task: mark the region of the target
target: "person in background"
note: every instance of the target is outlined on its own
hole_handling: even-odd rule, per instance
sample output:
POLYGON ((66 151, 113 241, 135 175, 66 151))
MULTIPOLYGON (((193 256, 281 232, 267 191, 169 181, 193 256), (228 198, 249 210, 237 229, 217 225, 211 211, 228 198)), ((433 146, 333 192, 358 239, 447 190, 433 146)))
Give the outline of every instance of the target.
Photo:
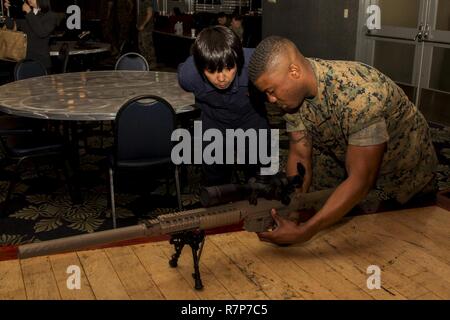
MULTIPOLYGON (((220 26, 208 27, 200 32, 192 48, 192 55, 178 67, 178 80, 181 87, 185 90, 194 94, 197 104, 203 113, 201 117, 203 131, 214 129, 221 131, 224 136, 227 129, 241 129, 245 131, 249 129, 263 129, 270 130, 269 124, 264 106, 264 95, 260 94, 249 82, 248 75, 248 64, 254 49, 243 48, 241 42, 235 33, 226 27, 220 26)), ((215 186, 230 183, 232 178, 233 166, 219 164, 203 165, 205 184, 209 186, 215 186)), ((256 165, 242 168, 247 179, 255 176, 260 166, 256 165)))
POLYGON ((133 40, 135 34, 131 32, 134 27, 136 23, 136 18, 135 5, 133 0, 116 0, 115 12, 116 14, 116 30, 118 31, 117 40, 117 46, 121 52, 122 48, 123 50, 124 45, 129 45, 133 40))
POLYGON ((169 18, 169 26, 170 32, 175 32, 175 25, 179 22, 183 22, 183 14, 180 9, 179 7, 174 7, 169 18))
POLYGON ((113 56, 117 55, 118 51, 117 47, 115 46, 115 42, 113 38, 114 21, 113 20, 114 0, 101 0, 100 11, 100 16, 102 32, 102 37, 105 42, 111 44, 111 52, 113 56))
MULTIPOLYGON (((52 65, 51 63, 49 43, 50 37, 57 25, 58 20, 56 14, 51 11, 50 0, 26 0, 22 6, 22 10, 25 14, 25 19, 18 19, 6 18, 6 25, 8 29, 18 28, 16 29, 23 32, 27 35, 27 50, 26 59, 30 59, 41 62, 50 74, 52 65)), ((4 7, 9 10, 10 4, 9 0, 4 0, 4 7)))
POLYGON ((236 33, 241 40, 242 43, 243 39, 244 29, 242 24, 243 22, 243 17, 240 15, 233 15, 230 25, 230 29, 236 33))
POLYGON ((139 15, 138 20, 137 28, 138 32, 138 40, 140 53, 144 56, 147 61, 151 70, 156 68, 156 56, 153 41, 154 17, 154 13, 151 0, 145 0, 141 2, 139 15))
POLYGON ((172 11, 172 16, 179 17, 181 17, 183 15, 179 7, 174 7, 172 11))
POLYGON ((217 16, 216 24, 220 26, 227 26, 228 22, 227 19, 227 15, 223 12, 219 12, 217 16))

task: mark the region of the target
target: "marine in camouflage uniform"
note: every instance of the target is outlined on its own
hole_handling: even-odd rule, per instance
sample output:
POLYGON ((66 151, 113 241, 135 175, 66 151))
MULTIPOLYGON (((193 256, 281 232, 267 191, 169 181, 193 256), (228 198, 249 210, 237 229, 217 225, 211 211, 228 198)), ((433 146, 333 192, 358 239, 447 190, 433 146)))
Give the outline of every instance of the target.
POLYGON ((331 61, 316 59, 308 59, 318 80, 318 93, 315 98, 306 99, 297 113, 285 115, 288 132, 307 131, 313 142, 313 191, 336 187, 346 178, 345 161, 348 145, 361 146, 369 146, 387 143, 387 147, 373 194, 380 200, 394 199, 401 203, 405 203, 432 183, 438 161, 432 142, 428 125, 424 117, 398 86, 390 79, 374 68, 357 62, 331 61))
POLYGON ((116 0, 115 7, 116 5, 116 19, 118 27, 117 26, 118 31, 117 40, 118 42, 117 47, 120 49, 125 42, 129 42, 132 38, 132 34, 131 29, 135 25, 136 21, 135 19, 136 17, 135 11, 134 0, 116 0))
MULTIPOLYGON (((150 69, 154 69, 156 66, 156 55, 154 46, 153 41, 154 19, 154 14, 152 17, 145 25, 143 30, 139 32, 138 36, 139 48, 140 52, 146 59, 149 65, 150 69)), ((141 2, 139 15, 138 20, 138 26, 142 25, 145 20, 147 13, 148 8, 153 8, 151 0, 145 0, 141 2)))
POLYGON ((114 22, 113 18, 114 2, 113 0, 101 0, 100 5, 100 15, 102 34, 102 40, 107 43, 111 44, 111 51, 114 56, 118 52, 114 38, 114 22))

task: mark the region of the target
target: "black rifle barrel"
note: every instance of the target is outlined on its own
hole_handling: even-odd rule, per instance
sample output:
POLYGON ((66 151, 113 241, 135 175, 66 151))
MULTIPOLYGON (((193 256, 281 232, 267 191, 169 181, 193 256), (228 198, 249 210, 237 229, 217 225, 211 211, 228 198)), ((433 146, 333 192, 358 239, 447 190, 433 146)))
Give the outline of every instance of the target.
POLYGON ((239 201, 246 199, 250 195, 252 190, 248 186, 233 184, 228 184, 226 185, 209 187, 201 189, 200 200, 203 207, 208 208, 228 203, 239 201))

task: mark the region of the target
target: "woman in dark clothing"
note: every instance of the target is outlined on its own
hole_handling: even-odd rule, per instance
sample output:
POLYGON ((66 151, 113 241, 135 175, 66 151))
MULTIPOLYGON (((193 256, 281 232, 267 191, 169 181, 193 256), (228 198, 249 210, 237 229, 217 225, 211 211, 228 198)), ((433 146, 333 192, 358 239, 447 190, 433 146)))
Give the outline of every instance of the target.
MULTIPOLYGON (((51 68, 51 62, 49 50, 49 41, 51 33, 53 32, 57 25, 57 17, 55 13, 51 11, 50 4, 50 0, 26 0, 22 6, 22 10, 25 14, 25 19, 16 19, 14 20, 9 18, 6 20, 6 24, 9 29, 13 29, 15 25, 18 30, 24 32, 27 36, 27 53, 26 58, 41 62, 49 71, 51 68)), ((9 0, 4 0, 4 5, 8 10, 10 6, 9 0)))

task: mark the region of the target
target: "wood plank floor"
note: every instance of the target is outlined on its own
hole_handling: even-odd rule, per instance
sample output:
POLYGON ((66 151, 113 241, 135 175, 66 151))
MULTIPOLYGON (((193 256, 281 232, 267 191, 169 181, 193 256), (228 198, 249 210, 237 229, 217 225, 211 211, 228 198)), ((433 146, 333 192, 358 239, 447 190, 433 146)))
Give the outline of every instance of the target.
POLYGON ((186 248, 180 259, 178 268, 173 269, 167 264, 173 248, 166 242, 151 243, 27 259, 0 262, 0 299, 161 299, 183 300, 210 299, 248 299, 252 300, 283 299, 450 299, 450 212, 436 207, 430 207, 351 218, 332 228, 319 234, 307 244, 282 248, 260 242, 255 234, 241 232, 208 236, 201 260, 201 268, 204 291, 195 291, 193 287, 191 251, 186 248), (368 278, 367 267, 375 265, 381 269, 381 289, 370 290, 367 285, 368 278), (68 290, 68 279, 72 274, 67 272, 69 266, 78 266, 80 273, 80 289, 68 290))

